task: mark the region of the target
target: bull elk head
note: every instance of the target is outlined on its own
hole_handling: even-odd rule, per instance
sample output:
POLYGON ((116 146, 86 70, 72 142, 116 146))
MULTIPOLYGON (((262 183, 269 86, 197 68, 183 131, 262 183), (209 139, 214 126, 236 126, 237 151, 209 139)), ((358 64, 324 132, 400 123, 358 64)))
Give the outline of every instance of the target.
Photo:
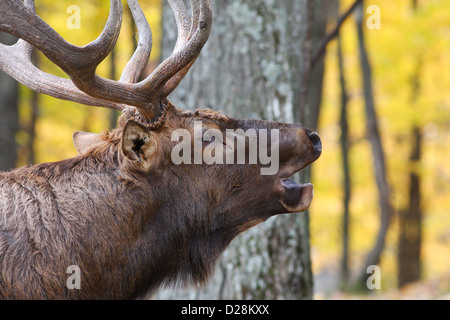
MULTIPOLYGON (((117 128, 110 132, 95 134, 79 132, 74 134, 74 142, 79 155, 72 159, 22 168, 0 175, 0 298, 134 298, 164 283, 180 281, 203 283, 210 275, 219 256, 236 235, 276 214, 305 211, 311 203, 313 192, 312 184, 297 184, 288 178, 314 161, 321 155, 321 144, 319 136, 301 125, 255 120, 234 119, 210 110, 182 111, 172 106, 167 97, 178 85, 195 61, 209 36, 212 20, 210 0, 191 0, 191 18, 182 0, 168 0, 174 12, 178 29, 178 38, 173 53, 143 80, 139 81, 150 55, 152 44, 151 31, 137 0, 127 0, 138 30, 139 43, 133 56, 126 66, 119 82, 96 76, 96 67, 113 49, 121 28, 122 9, 120 0, 110 0, 110 14, 103 32, 95 41, 81 47, 68 43, 35 13, 34 0, 0 0, 0 30, 21 38, 13 47, 0 44, 0 68, 25 85, 38 92, 87 105, 122 110, 117 128), (275 174, 261 175, 261 169, 267 164, 259 159, 252 163, 173 163, 173 150, 181 142, 173 139, 175 131, 180 130, 194 138, 192 142, 201 153, 214 143, 213 139, 205 139, 204 131, 213 130, 227 136, 218 144, 215 140, 215 152, 223 151, 223 158, 236 159, 238 139, 249 142, 249 136, 228 133, 237 129, 246 132, 267 132, 268 136, 277 135, 270 143, 277 146, 279 164, 275 174), (60 78, 42 71, 32 64, 30 57, 33 46, 69 75, 70 79, 60 78), (67 266, 78 265, 82 273, 81 291, 66 288, 67 266)), ((244 143, 245 160, 251 157, 249 143, 244 143)), ((260 143, 262 138, 258 135, 253 143, 260 143)))

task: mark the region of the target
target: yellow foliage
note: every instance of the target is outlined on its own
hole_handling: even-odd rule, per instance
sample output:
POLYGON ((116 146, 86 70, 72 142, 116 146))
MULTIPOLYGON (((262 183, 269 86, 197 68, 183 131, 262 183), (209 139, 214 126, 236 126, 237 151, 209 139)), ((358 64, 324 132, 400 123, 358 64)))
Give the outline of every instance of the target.
MULTIPOLYGON (((450 3, 444 0, 420 1, 417 11, 413 11, 409 0, 390 1, 374 0, 365 5, 379 5, 381 12, 381 29, 370 30, 365 28, 366 41, 373 70, 373 82, 376 107, 387 163, 388 175, 393 204, 396 210, 402 210, 408 203, 409 171, 408 159, 411 146, 411 129, 414 124, 420 126, 424 133, 422 162, 412 165, 422 178, 422 194, 424 199, 423 246, 422 258, 424 278, 433 278, 447 274, 450 267, 450 168, 449 164, 450 152, 450 82, 450 3), (418 91, 413 91, 412 80, 417 75, 419 82, 418 91)), ((323 155, 314 166, 315 200, 311 209, 311 231, 314 256, 320 263, 315 266, 315 272, 319 273, 330 264, 339 264, 341 255, 342 193, 343 185, 341 153, 339 144, 340 132, 338 125, 340 104, 340 93, 335 43, 331 43, 327 51, 324 95, 319 130, 324 146, 323 155)), ((379 209, 370 146, 367 142, 361 77, 354 19, 349 18, 341 29, 346 79, 351 101, 348 105, 351 147, 350 153, 352 189, 350 233, 351 269, 356 272, 364 256, 373 245, 379 228, 379 209)), ((381 265, 385 287, 394 289, 397 284, 396 279, 397 239, 398 227, 394 216, 381 265)), ((342 11, 354 1, 343 1, 342 11)))

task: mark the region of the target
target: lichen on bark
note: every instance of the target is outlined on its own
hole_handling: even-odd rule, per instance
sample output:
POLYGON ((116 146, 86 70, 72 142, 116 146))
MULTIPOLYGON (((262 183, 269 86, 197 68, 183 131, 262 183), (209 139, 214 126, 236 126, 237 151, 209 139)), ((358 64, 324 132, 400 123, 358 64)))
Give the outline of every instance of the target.
MULTIPOLYGON (((214 19, 210 37, 199 58, 180 86, 169 98, 175 105, 189 109, 209 107, 230 116, 245 118, 255 118, 288 122, 305 122, 300 116, 308 113, 296 110, 306 108, 306 100, 302 96, 308 81, 310 51, 311 0, 282 1, 266 0, 255 1, 249 0, 212 0, 214 19)), ((312 278, 309 248, 309 222, 307 213, 274 217, 237 237, 223 255, 210 282, 202 289, 190 288, 183 290, 161 290, 158 294, 159 298, 172 299, 312 299, 312 278)), ((166 5, 163 26, 164 33, 163 56, 169 56, 175 42, 174 19, 170 9, 166 5)))

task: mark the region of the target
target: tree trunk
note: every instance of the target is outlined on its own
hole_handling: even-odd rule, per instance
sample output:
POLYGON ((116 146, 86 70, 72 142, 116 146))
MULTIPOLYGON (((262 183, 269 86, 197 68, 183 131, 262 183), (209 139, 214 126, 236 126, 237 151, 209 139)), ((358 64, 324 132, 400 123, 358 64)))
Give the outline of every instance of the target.
MULTIPOLYGON (((422 213, 421 180, 420 174, 417 169, 417 165, 420 163, 422 155, 422 131, 416 121, 412 124, 411 135, 412 146, 409 161, 409 206, 399 214, 399 229, 398 252, 398 287, 402 287, 409 283, 419 281, 421 276, 421 253, 422 231, 422 213)), ((415 103, 419 98, 421 89, 420 82, 420 75, 423 65, 423 58, 421 53, 417 58, 417 66, 414 72, 411 83, 411 106, 415 108, 415 103)), ((417 1, 413 0, 412 3, 413 10, 416 11, 418 7, 417 1)))
MULTIPOLYGON (((36 126, 38 119, 39 115, 40 103, 40 98, 41 94, 31 90, 30 96, 31 94, 30 103, 30 116, 29 123, 27 126, 28 138, 26 146, 28 156, 27 157, 27 164, 36 164, 35 139, 36 141, 36 126)), ((33 64, 37 67, 39 67, 40 61, 37 51, 33 50, 32 54, 32 58, 33 64)))
POLYGON ((420 258, 421 254, 422 214, 421 194, 420 190, 421 184, 420 174, 415 169, 415 165, 419 163, 421 158, 422 132, 418 127, 414 126, 412 130, 413 146, 409 159, 411 168, 409 176, 410 183, 409 190, 409 208, 399 214, 399 232, 398 255, 398 286, 401 287, 407 284, 420 280, 421 270, 421 262, 420 258))
MULTIPOLYGON (((19 129, 18 110, 18 82, 0 70, 0 171, 3 171, 11 169, 15 167, 17 159, 17 146, 15 140, 15 135, 19 129)), ((15 43, 17 39, 7 34, 0 33, 0 42, 9 45, 15 43)))
MULTIPOLYGON (((339 79, 341 94, 340 118, 339 122, 341 130, 341 136, 340 138, 342 161, 344 193, 343 200, 343 217, 342 228, 343 232, 342 237, 343 241, 342 252, 341 270, 342 288, 347 289, 350 271, 349 264, 349 236, 350 214, 349 210, 351 195, 350 165, 349 160, 349 141, 347 108, 348 104, 348 96, 344 70, 341 35, 337 36, 338 47, 337 51, 339 74, 339 79)), ((339 2, 337 2, 337 12, 339 12, 339 2)))
MULTIPOLYGON (((109 57, 110 61, 109 72, 109 78, 117 81, 117 70, 116 65, 117 61, 116 52, 117 48, 113 48, 111 52, 109 57)), ((117 120, 120 115, 120 111, 114 109, 110 109, 109 114, 109 125, 111 130, 115 128, 117 125, 117 120)), ((133 40, 133 45, 135 42, 135 40, 133 40)), ((136 48, 136 46, 133 47, 136 48)))
POLYGON ((390 201, 390 189, 386 177, 385 157, 378 125, 378 121, 375 106, 372 84, 372 71, 365 45, 363 19, 364 6, 362 2, 357 10, 357 28, 361 67, 363 79, 366 119, 368 138, 372 148, 373 163, 375 168, 375 175, 379 196, 380 212, 381 210, 379 231, 375 245, 369 253, 367 257, 359 278, 361 285, 365 286, 366 282, 365 280, 368 276, 367 272, 367 268, 372 265, 376 265, 380 262, 380 258, 385 244, 386 237, 390 224, 393 213, 393 208, 390 201))
MULTIPOLYGON (((306 0, 288 1, 212 0, 214 21, 210 37, 198 60, 186 78, 169 98, 176 106, 191 109, 210 107, 227 115, 243 118, 256 118, 289 122, 303 122, 315 129, 317 124, 318 107, 321 95, 316 93, 314 99, 307 91, 310 81, 311 42, 315 2, 318 10, 322 9, 318 1, 306 0)), ((238 299, 312 299, 313 288, 309 242, 309 228, 308 213, 274 217, 237 237, 224 253, 213 277, 203 289, 172 290, 160 291, 159 298, 238 299)), ((166 6, 164 13, 164 32, 163 57, 168 56, 173 48, 176 36, 175 22, 171 10, 166 6)), ((319 70, 318 80, 322 81, 319 70)))

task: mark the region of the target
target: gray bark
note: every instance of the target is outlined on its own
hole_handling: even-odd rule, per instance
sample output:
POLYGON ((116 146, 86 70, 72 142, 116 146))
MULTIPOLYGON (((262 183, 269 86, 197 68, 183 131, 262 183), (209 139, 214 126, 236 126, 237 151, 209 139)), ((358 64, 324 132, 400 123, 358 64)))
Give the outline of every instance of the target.
MULTIPOLYGON (((5 171, 15 167, 17 158, 17 146, 15 140, 15 135, 19 129, 18 118, 18 85, 16 81, 2 71, 0 71, 0 171, 5 171)), ((15 43, 17 39, 14 37, 4 33, 0 33, 0 42, 9 45, 15 43)))
MULTIPOLYGON (((344 290, 347 288, 348 284, 350 270, 349 265, 349 241, 350 211, 351 189, 350 171, 349 150, 349 137, 348 114, 347 114, 349 95, 348 97, 343 58, 341 35, 337 36, 338 45, 337 54, 338 58, 339 76, 340 89, 341 93, 340 118, 339 122, 341 130, 341 135, 340 139, 341 149, 343 177, 344 196, 343 197, 343 212, 342 235, 343 245, 341 267, 341 284, 344 290)), ((339 2, 337 2, 336 11, 338 14, 339 10, 339 2)))
MULTIPOLYGON (((26 149, 28 154, 27 160, 27 164, 35 164, 36 162, 35 142, 36 138, 36 125, 38 120, 40 107, 40 100, 41 94, 35 91, 31 91, 30 106, 30 120, 28 125, 26 129, 29 137, 26 145, 26 149)), ((35 49, 32 53, 32 58, 33 64, 37 67, 39 67, 40 61, 38 54, 35 49)))
MULTIPOLYGON (((288 122, 306 122, 313 130, 316 126, 320 94, 314 93, 315 99, 310 97, 307 90, 310 82, 310 67, 312 27, 314 3, 320 8, 318 1, 304 0, 288 1, 212 0, 214 20, 210 38, 196 63, 181 84, 169 98, 176 106, 191 109, 210 107, 227 115, 242 118, 255 118, 288 122)), ((223 299, 293 299, 312 298, 313 288, 310 255, 308 213, 274 217, 237 237, 224 253, 213 277, 206 286, 200 289, 193 288, 159 291, 158 298, 223 299)), ((166 5, 164 12, 163 27, 164 34, 163 57, 167 57, 172 51, 176 36, 175 22, 170 8, 166 5)), ((319 68, 318 77, 321 83, 321 72, 319 68)))

